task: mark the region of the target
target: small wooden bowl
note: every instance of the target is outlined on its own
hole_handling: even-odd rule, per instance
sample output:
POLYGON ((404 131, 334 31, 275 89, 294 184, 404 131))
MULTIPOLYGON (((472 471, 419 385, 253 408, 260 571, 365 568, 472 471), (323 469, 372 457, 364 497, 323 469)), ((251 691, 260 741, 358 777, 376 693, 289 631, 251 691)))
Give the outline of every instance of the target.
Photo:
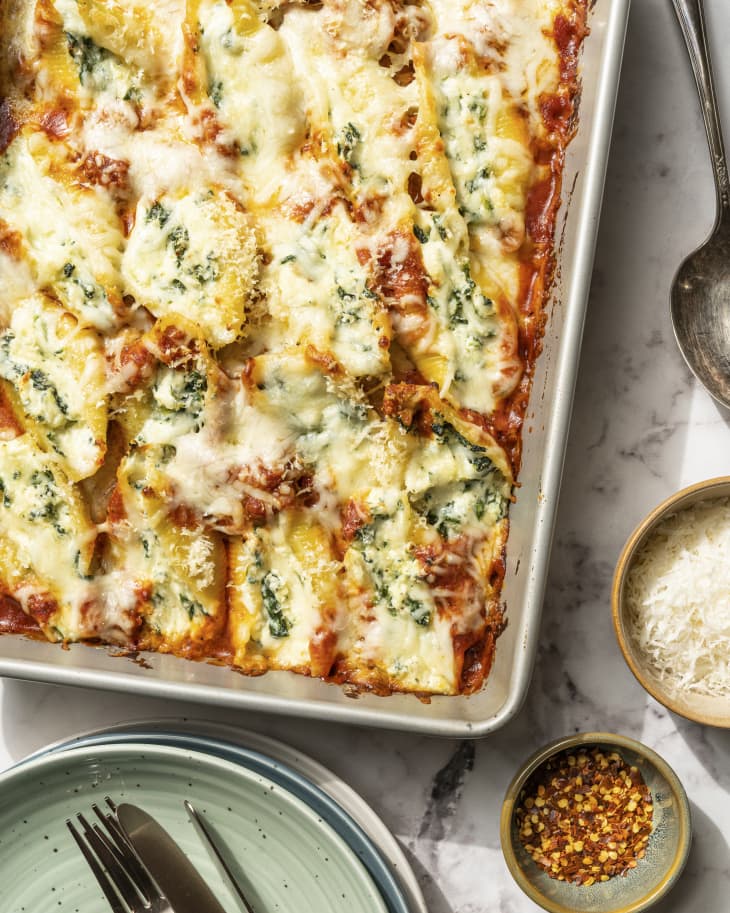
POLYGON ((634 531, 626 543, 618 560, 614 576, 611 596, 613 620, 616 636, 624 658, 635 677, 649 694, 672 711, 695 722, 720 727, 730 728, 730 707, 727 698, 684 693, 678 696, 670 694, 649 668, 643 655, 632 637, 624 596, 627 576, 637 553, 656 526, 670 514, 678 512, 702 500, 730 497, 730 476, 715 478, 693 485, 681 490, 657 506, 634 531))
POLYGON ((503 803, 500 822, 500 838, 505 861, 514 879, 531 900, 551 913, 639 913, 646 910, 667 893, 676 882, 684 868, 691 844, 691 822, 689 805, 685 791, 673 770, 652 750, 631 738, 604 732, 589 732, 559 739, 537 752, 524 763, 509 785, 503 803), (515 813, 520 802, 521 792, 532 774, 552 757, 568 749, 590 749, 594 747, 618 751, 626 763, 639 767, 653 800, 653 830, 646 848, 646 856, 625 876, 619 875, 589 886, 561 882, 548 876, 532 859, 521 843, 515 813))

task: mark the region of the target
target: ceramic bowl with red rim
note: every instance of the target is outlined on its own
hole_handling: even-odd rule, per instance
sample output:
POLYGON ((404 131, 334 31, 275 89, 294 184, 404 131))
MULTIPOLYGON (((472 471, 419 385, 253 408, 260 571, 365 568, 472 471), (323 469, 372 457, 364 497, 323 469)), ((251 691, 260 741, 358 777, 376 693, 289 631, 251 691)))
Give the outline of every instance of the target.
POLYGON ((628 737, 604 732, 590 732, 561 738, 545 746, 523 763, 507 789, 501 811, 500 836, 505 861, 516 882, 533 901, 551 913, 638 913, 649 908, 673 887, 685 866, 691 842, 691 818, 686 792, 670 766, 650 748, 628 737))

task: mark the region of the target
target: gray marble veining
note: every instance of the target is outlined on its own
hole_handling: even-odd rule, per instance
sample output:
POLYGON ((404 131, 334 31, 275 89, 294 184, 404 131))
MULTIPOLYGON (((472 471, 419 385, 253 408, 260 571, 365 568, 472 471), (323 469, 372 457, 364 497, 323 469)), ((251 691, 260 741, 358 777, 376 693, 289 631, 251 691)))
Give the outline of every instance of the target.
MULTIPOLYGON (((45 743, 80 730, 123 719, 184 714, 231 720, 285 739, 323 761, 366 797, 402 842, 421 880, 431 913, 528 913, 536 909, 512 882, 499 850, 498 821, 502 795, 519 762, 546 741, 582 729, 607 729, 637 737, 660 752, 683 779, 694 809, 695 838, 688 867, 678 887, 656 908, 657 913, 726 913, 730 906, 730 732, 709 730, 671 715, 644 693, 623 663, 610 626, 609 591, 615 559, 630 530, 653 505, 685 484, 730 472, 730 414, 715 405, 690 374, 674 344, 667 298, 674 271, 684 255, 701 241, 711 228, 714 198, 704 136, 689 68, 669 0, 635 0, 631 16, 602 221, 535 675, 525 706, 518 718, 485 741, 466 743, 224 712, 151 700, 15 682, 1 684, 0 767, 45 743)), ((706 0, 726 132, 730 132, 730 61, 722 50, 730 46, 730 10, 726 0, 706 0)))

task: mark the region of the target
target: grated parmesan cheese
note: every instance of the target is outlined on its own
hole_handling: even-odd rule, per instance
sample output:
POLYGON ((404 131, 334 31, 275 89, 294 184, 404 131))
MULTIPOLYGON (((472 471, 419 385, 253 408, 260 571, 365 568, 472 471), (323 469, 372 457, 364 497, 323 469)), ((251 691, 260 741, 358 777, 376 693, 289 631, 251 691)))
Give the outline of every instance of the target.
POLYGON ((730 696, 730 524, 730 498, 698 503, 667 518, 659 524, 641 548, 627 577, 625 594, 631 631, 634 641, 648 661, 650 669, 661 684, 673 695, 688 691, 711 696, 730 696))

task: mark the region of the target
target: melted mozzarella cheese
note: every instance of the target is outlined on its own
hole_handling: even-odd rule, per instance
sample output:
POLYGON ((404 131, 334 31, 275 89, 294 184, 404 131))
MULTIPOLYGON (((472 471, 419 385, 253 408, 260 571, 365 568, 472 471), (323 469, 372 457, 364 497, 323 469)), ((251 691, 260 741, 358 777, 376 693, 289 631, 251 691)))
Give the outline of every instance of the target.
POLYGON ((308 220, 302 224, 277 218, 266 221, 267 238, 272 254, 272 263, 263 271, 262 286, 270 315, 284 326, 289 345, 309 343, 322 351, 331 351, 349 375, 356 377, 381 375, 389 371, 390 320, 382 304, 369 285, 369 274, 356 257, 360 234, 341 205, 337 205, 329 216, 308 220))
POLYGON ((144 196, 153 201, 168 192, 178 197, 190 192, 191 187, 225 186, 240 197, 243 189, 230 180, 231 164, 213 149, 199 146, 195 141, 196 133, 192 126, 175 111, 156 114, 154 124, 141 132, 139 118, 129 104, 111 101, 101 104, 85 118, 81 135, 83 146, 87 153, 100 153, 114 160, 125 162, 128 167, 126 183, 135 201, 144 196))
MULTIPOLYGON (((477 55, 499 72, 502 83, 514 100, 523 102, 529 108, 532 130, 538 133, 544 129, 539 110, 540 98, 553 91, 558 83, 557 56, 551 38, 552 25, 557 15, 565 12, 565 5, 559 0, 522 0, 518 5, 511 0, 466 0, 462 3, 454 3, 449 0, 430 0, 435 19, 434 38, 458 36, 462 42, 467 41, 477 55)), ((454 44, 440 45, 436 40, 435 45, 444 57, 452 59, 460 53, 454 44)))
POLYGON ((179 68, 179 61, 182 51, 182 23, 184 16, 184 3, 180 0, 159 0, 153 5, 139 0, 120 2, 114 0, 98 3, 91 0, 55 0, 55 6, 62 17, 67 34, 82 37, 83 43, 78 58, 81 80, 85 77, 102 89, 107 88, 108 81, 115 76, 114 70, 133 67, 142 71, 151 79, 168 85, 173 82, 179 68))
POLYGON ((0 512, 3 534, 14 548, 17 565, 11 570, 11 591, 28 610, 32 611, 32 597, 49 593, 56 603, 55 611, 41 625, 56 638, 72 638, 89 634, 89 625, 81 610, 84 603, 94 595, 90 579, 90 565, 97 533, 90 521, 80 498, 53 457, 39 451, 29 434, 11 440, 0 440, 0 512))
POLYGON ((290 352, 283 356, 262 356, 257 362, 255 377, 261 389, 256 398, 257 408, 280 418, 295 437, 296 450, 305 464, 314 470, 316 486, 320 492, 333 492, 341 503, 359 495, 365 495, 372 489, 397 492, 401 484, 402 470, 401 459, 406 446, 405 435, 391 423, 381 421, 365 402, 351 399, 351 391, 320 373, 311 362, 290 352))
MULTIPOLYGON (((294 11, 286 19, 280 32, 293 50, 293 57, 299 76, 308 85, 312 119, 319 125, 327 125, 332 135, 332 142, 339 157, 351 166, 354 187, 364 196, 381 194, 391 223, 396 224, 404 212, 410 212, 413 206, 407 192, 408 175, 415 169, 408 156, 413 143, 406 126, 409 110, 417 104, 417 86, 415 82, 397 83, 392 71, 380 65, 377 57, 349 48, 346 53, 332 53, 332 45, 347 41, 347 20, 360 4, 349 3, 335 30, 323 28, 321 21, 304 10, 294 11)), ((392 11, 384 3, 372 17, 364 17, 366 22, 377 23, 374 33, 392 34, 392 11)))
POLYGON ((29 265, 25 260, 19 260, 0 249, 0 274, 3 278, 4 286, 4 291, 0 301, 0 327, 4 328, 9 325, 13 309, 18 303, 32 295, 36 287, 32 277, 29 265))
POLYGON ((119 286, 119 266, 121 258, 122 238, 119 220, 109 196, 101 189, 92 189, 71 183, 58 181, 45 172, 41 164, 49 146, 36 135, 28 137, 21 134, 11 145, 0 163, 0 206, 9 225, 22 233, 36 286, 50 288, 84 324, 109 332, 116 322, 112 298, 119 286), (68 218, 69 211, 74 213, 73 221, 68 218))
POLYGON ((345 557, 348 584, 350 588, 348 621, 341 637, 343 652, 356 660, 356 667, 374 665, 410 690, 444 693, 453 693, 457 686, 450 621, 438 613, 432 588, 427 584, 422 566, 411 553, 412 529, 410 513, 401 501, 390 516, 382 518, 363 528, 345 557))
MULTIPOLYGON (((310 662, 310 644, 322 622, 322 608, 313 584, 312 574, 306 572, 301 561, 292 548, 290 539, 291 527, 287 515, 281 515, 268 529, 258 529, 246 540, 237 556, 237 567, 234 585, 239 591, 236 595, 256 621, 240 632, 236 645, 239 650, 265 654, 276 668, 307 667, 310 662)), ((330 573, 337 571, 333 562, 329 569, 330 573)), ((329 568, 323 566, 322 570, 325 574, 329 568)))
POLYGON ((140 487, 151 484, 152 472, 172 502, 191 507, 224 530, 239 530, 246 527, 245 498, 253 497, 277 511, 279 496, 266 488, 266 473, 283 473, 287 467, 301 467, 314 474, 313 484, 321 499, 320 512, 324 521, 335 527, 338 521, 337 503, 376 492, 381 500, 400 489, 402 472, 399 460, 407 444, 404 434, 391 423, 382 421, 363 403, 352 402, 347 393, 320 373, 311 361, 290 353, 285 357, 261 356, 254 369, 257 386, 252 393, 242 386, 232 385, 226 394, 218 394, 198 410, 182 409, 171 391, 169 376, 187 376, 168 370, 167 381, 155 380, 154 395, 158 405, 149 415, 136 438, 138 449, 125 471, 140 487), (326 507, 332 496, 337 499, 330 510, 326 507))
POLYGON ((226 530, 240 528, 244 523, 242 501, 246 495, 267 501, 269 493, 254 480, 239 479, 240 470, 251 467, 279 467, 287 453, 291 453, 290 436, 280 423, 263 416, 251 407, 244 407, 237 413, 245 423, 240 428, 238 441, 225 441, 206 429, 201 434, 188 434, 176 439, 175 454, 165 469, 165 474, 173 486, 174 498, 181 503, 197 507, 205 517, 216 518, 226 530))
POLYGON ((254 186, 260 174, 267 175, 298 148, 305 135, 304 99, 294 74, 287 47, 275 30, 263 24, 245 2, 228 4, 222 0, 203 0, 199 7, 202 49, 209 74, 208 92, 239 151, 242 167, 254 186))
POLYGON ((105 452, 107 410, 104 377, 104 361, 98 336, 91 331, 78 328, 75 319, 49 299, 39 296, 27 299, 14 310, 9 328, 0 338, 0 376, 14 386, 26 417, 32 421, 35 432, 59 457, 67 475, 75 481, 92 475, 101 465, 105 452))
POLYGON ((195 323, 211 346, 218 347, 234 342, 242 331, 248 299, 253 294, 258 273, 257 242, 249 218, 227 195, 212 189, 202 189, 179 197, 163 195, 154 200, 142 197, 137 206, 135 224, 127 245, 121 267, 124 282, 137 301, 158 317, 176 313, 195 323))

